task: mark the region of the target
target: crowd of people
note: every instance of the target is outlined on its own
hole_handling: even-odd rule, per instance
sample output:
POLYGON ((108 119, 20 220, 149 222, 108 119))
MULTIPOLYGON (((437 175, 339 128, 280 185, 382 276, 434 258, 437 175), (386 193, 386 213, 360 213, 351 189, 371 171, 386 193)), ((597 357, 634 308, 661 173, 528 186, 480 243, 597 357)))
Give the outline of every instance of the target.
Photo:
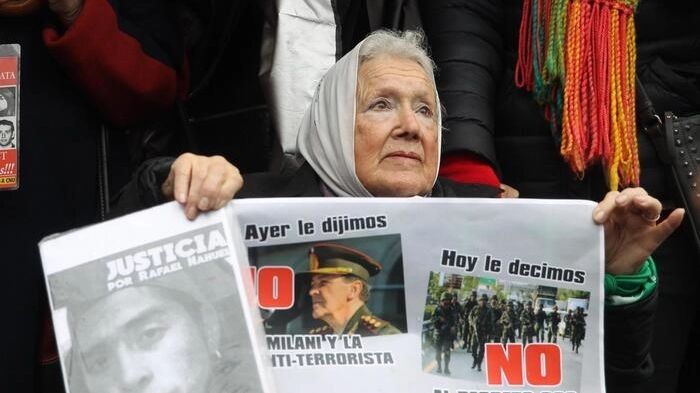
POLYGON ((484 293, 477 297, 477 292, 473 291, 467 299, 460 303, 457 296, 447 291, 442 293, 439 303, 432 312, 431 318, 433 343, 437 365, 436 372, 451 375, 449 365, 452 351, 457 348, 465 349, 472 357, 471 369, 481 372, 484 358, 485 343, 501 343, 505 348, 508 343, 515 343, 517 339, 524 346, 531 343, 557 343, 557 337, 569 338, 572 346, 572 352, 579 353, 581 342, 585 336, 585 310, 581 307, 571 310, 562 318, 556 305, 547 313, 541 303, 534 309, 532 300, 520 301, 501 299, 495 294, 490 298, 484 293), (563 331, 559 331, 562 320, 565 324, 563 331))
MULTIPOLYGON (((610 392, 685 392, 695 373, 696 275, 700 258, 674 198, 674 189, 650 142, 641 136, 625 148, 639 153, 639 180, 616 186, 605 159, 581 169, 559 153, 566 111, 522 88, 523 60, 537 50, 525 44, 528 23, 545 25, 556 18, 533 19, 530 11, 537 0, 469 0, 449 2, 406 0, 391 3, 348 0, 310 10, 294 7, 293 1, 247 0, 201 2, 146 0, 52 0, 45 2, 0 0, 0 44, 21 44, 19 90, 1 101, 4 122, 0 129, 3 150, 17 150, 19 189, 0 192, 3 207, 2 303, 12 322, 1 324, 5 355, 0 359, 0 391, 61 392, 62 386, 37 244, 43 237, 172 199, 182 203, 188 218, 221 206, 233 197, 380 196, 581 198, 600 201, 592 219, 606 230, 606 283, 627 277, 612 287, 606 308, 606 381, 610 392), (144 158, 187 151, 223 155, 210 157, 190 153, 148 161, 131 174, 144 158), (422 28, 426 37, 415 33, 366 35, 383 28, 398 30, 422 28), (208 124, 231 132, 208 133, 208 124), (283 20, 298 12, 297 26, 283 20), (154 138, 165 134, 167 148, 154 138), (250 134, 261 139, 251 148, 250 134), (17 3, 35 3, 24 10, 17 3), (435 63, 427 56, 426 40, 435 63)), ((657 110, 688 114, 700 112, 699 4, 691 0, 620 2, 612 10, 635 25, 630 61, 657 110)), ((502 342, 550 339, 552 319, 535 311, 517 314, 516 305, 504 304, 493 332, 484 323, 461 327, 460 333, 474 354, 474 368, 480 367, 485 340, 502 342)), ((488 299, 474 298, 468 319, 487 308, 488 299)), ((440 368, 449 373, 449 351, 442 350, 440 368)), ((614 2, 592 2, 600 8, 614 2)))

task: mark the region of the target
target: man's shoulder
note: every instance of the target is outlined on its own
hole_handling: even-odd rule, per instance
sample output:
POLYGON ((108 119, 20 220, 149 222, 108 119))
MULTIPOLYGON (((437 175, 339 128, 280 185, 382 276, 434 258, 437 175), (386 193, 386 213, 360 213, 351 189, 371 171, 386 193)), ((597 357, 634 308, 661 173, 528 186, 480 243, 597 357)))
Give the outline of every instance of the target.
POLYGON ((383 319, 371 314, 365 314, 360 317, 360 324, 361 328, 371 334, 368 335, 379 335, 398 334, 402 332, 399 329, 395 327, 389 322, 383 319))
POLYGON ((316 334, 321 335, 334 334, 333 330, 330 325, 326 324, 325 325, 318 327, 309 330, 308 334, 316 334))

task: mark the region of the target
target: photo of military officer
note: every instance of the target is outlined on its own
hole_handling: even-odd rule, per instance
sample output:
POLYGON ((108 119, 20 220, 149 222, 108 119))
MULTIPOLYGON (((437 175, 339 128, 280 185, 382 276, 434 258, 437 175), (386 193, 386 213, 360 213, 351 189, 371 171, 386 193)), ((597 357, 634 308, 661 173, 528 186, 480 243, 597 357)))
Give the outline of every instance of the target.
POLYGON ((294 274, 293 285, 293 304, 287 309, 262 309, 266 334, 354 334, 368 337, 406 332, 406 322, 402 251, 400 235, 381 235, 368 237, 253 247, 248 248, 250 264, 258 268, 281 266, 291 268, 294 274))
POLYGON ((357 334, 363 336, 372 336, 402 333, 401 331, 388 322, 373 314, 366 304, 370 294, 369 278, 379 273, 382 268, 378 261, 366 254, 356 249, 332 243, 318 243, 309 248, 309 270, 297 274, 308 275, 310 282, 310 289, 308 294, 311 298, 312 310, 312 318, 322 320, 324 324, 309 331, 310 334, 357 334))

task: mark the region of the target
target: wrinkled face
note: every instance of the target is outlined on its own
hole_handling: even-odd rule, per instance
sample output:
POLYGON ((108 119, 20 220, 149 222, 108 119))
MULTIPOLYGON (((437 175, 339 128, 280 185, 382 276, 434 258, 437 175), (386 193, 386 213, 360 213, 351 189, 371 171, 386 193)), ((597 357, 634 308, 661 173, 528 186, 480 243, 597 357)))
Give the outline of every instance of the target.
POLYGON ((339 315, 343 315, 349 306, 349 302, 356 294, 356 285, 352 282, 348 282, 342 275, 332 274, 314 274, 311 280, 311 287, 309 293, 312 300, 312 318, 325 320, 339 315))
POLYGON ((113 294, 93 306, 76 321, 76 335, 80 338, 77 355, 84 371, 86 385, 91 392, 132 392, 183 393, 206 392, 211 369, 211 355, 201 329, 181 303, 171 299, 161 290, 151 287, 132 287, 113 294))
POLYGON ((356 174, 364 186, 374 197, 426 195, 431 191, 438 164, 438 147, 437 100, 431 80, 420 65, 412 60, 390 57, 382 57, 366 61, 359 67, 356 103, 354 152, 356 174))
POLYGON ((12 141, 14 132, 12 129, 12 127, 6 124, 2 124, 1 126, 0 124, 0 146, 1 146, 5 147, 10 145, 12 141))

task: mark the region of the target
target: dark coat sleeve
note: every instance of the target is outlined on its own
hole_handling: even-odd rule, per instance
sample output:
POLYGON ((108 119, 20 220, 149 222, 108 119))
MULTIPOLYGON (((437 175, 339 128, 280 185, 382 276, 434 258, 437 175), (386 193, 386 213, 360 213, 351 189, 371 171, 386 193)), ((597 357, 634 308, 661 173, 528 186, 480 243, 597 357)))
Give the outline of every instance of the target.
POLYGON ((653 373, 654 367, 650 354, 650 350, 653 332, 653 319, 657 303, 657 290, 654 293, 642 301, 623 306, 606 306, 604 324, 606 391, 613 393, 636 392, 643 391, 653 373))
POLYGON ((86 0, 76 22, 62 34, 57 27, 46 27, 42 37, 48 49, 70 77, 88 96, 91 102, 113 125, 122 126, 131 124, 173 104, 177 96, 179 88, 179 73, 184 60, 184 51, 177 25, 176 7, 173 3, 163 0, 86 0))
POLYGON ((501 0, 420 0, 420 7, 424 28, 431 48, 431 52, 438 68, 437 79, 438 91, 445 110, 444 123, 447 129, 443 138, 443 155, 459 151, 467 151, 483 157, 495 168, 497 164, 493 138, 494 130, 494 118, 497 83, 501 77, 503 67, 502 54, 502 38, 503 8, 501 0))
POLYGON ((159 157, 148 160, 139 166, 137 170, 133 175, 131 180, 123 187, 115 197, 109 213, 108 218, 114 218, 158 205, 167 202, 167 200, 161 190, 161 186, 166 179, 169 173, 174 160, 172 157, 159 157))

